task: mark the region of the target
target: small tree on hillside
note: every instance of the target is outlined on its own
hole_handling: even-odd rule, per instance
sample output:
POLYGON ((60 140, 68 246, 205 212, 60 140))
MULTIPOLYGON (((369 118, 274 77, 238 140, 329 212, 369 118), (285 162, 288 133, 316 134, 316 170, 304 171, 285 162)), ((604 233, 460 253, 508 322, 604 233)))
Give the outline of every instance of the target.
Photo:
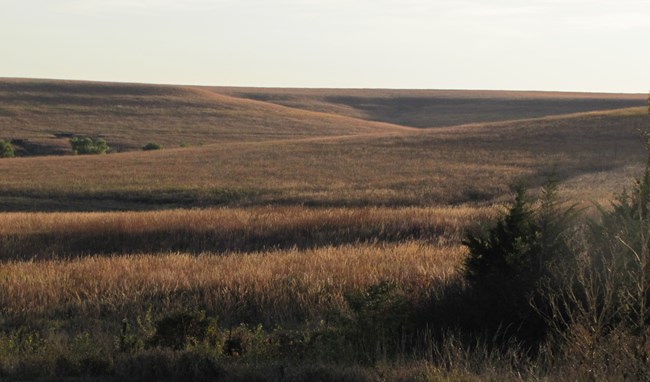
POLYGON ((14 148, 12 144, 8 141, 2 140, 0 140, 0 158, 4 158, 13 157, 15 156, 14 148))
POLYGON ((163 146, 157 143, 153 142, 150 142, 146 144, 141 148, 145 151, 158 150, 159 150, 163 148, 163 146))
POLYGON ((69 140, 74 154, 105 154, 109 149, 106 141, 100 138, 95 140, 88 137, 78 138, 80 137, 75 137, 69 140))

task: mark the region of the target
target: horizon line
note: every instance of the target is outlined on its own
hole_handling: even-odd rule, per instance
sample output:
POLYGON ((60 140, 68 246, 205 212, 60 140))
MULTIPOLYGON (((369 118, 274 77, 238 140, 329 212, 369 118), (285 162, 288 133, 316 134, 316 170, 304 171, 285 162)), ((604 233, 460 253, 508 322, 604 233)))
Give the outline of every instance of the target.
POLYGON ((402 90, 425 91, 479 91, 502 92, 541 93, 552 93, 608 94, 633 95, 639 95, 648 96, 649 92, 606 91, 564 90, 517 89, 499 88, 456 88, 442 87, 438 88, 428 87, 384 87, 380 86, 376 87, 344 87, 336 86, 332 87, 324 86, 293 86, 241 85, 232 85, 196 83, 153 82, 122 80, 109 80, 66 78, 36 77, 12 76, 0 76, 0 80, 50 81, 107 84, 136 85, 196 87, 210 87, 250 89, 294 89, 317 90, 382 90, 395 91, 402 90))

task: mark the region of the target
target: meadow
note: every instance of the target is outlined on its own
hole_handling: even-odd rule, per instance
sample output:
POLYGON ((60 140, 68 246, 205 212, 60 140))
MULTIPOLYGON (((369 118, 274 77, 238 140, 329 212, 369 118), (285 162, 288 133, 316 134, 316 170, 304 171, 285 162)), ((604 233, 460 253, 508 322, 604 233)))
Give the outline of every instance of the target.
MULTIPOLYGON (((469 232, 481 232, 509 209, 516 183, 525 182, 531 195, 542 195, 542 186, 551 178, 558 179, 560 200, 578 206, 583 216, 597 216, 595 204, 606 206, 643 172, 645 153, 639 131, 650 129, 644 95, 517 92, 220 88, 0 79, 0 138, 15 142, 17 158, 0 158, 0 380, 285 380, 575 380, 594 376, 551 348, 530 350, 523 341, 506 345, 476 329, 483 315, 462 272, 468 249, 463 242, 469 232), (105 155, 71 155, 70 136, 102 137, 114 149, 105 155), (163 144, 163 150, 141 151, 147 141, 163 144)), ((614 367, 607 378, 618 376, 614 367)))

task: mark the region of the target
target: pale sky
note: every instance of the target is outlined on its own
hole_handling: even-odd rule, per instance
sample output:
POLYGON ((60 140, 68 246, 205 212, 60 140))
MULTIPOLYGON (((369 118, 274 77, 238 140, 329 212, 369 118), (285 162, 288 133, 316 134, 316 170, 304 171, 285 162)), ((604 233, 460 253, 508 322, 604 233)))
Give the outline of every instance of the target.
POLYGON ((0 77, 21 77, 180 84, 286 87, 489 89, 629 92, 644 93, 650 89, 650 0, 231 0, 0 0, 0 34, 1 38, 0 77))

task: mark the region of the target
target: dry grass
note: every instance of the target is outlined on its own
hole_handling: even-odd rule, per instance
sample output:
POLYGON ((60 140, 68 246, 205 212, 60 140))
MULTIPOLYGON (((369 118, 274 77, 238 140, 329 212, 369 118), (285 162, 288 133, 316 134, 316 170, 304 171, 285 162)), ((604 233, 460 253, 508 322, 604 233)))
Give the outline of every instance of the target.
POLYGON ((59 134, 72 134, 104 137, 117 152, 138 149, 148 142, 154 141, 168 147, 177 147, 181 144, 198 145, 210 143, 253 141, 321 136, 336 136, 410 131, 405 126, 424 127, 457 125, 467 123, 490 122, 599 110, 616 109, 644 105, 644 95, 571 93, 461 91, 292 89, 221 88, 40 80, 0 79, 0 137, 27 140, 17 144, 18 154, 37 155, 71 153, 66 137, 59 134))
MULTIPOLYGON (((346 312, 346 295, 386 281, 393 283, 421 315, 433 307, 450 322, 472 309, 453 299, 462 285, 457 269, 467 251, 459 244, 463 230, 496 213, 495 203, 509 199, 510 184, 523 177, 535 188, 554 172, 562 179, 562 193, 577 202, 587 199, 608 200, 638 173, 644 151, 636 130, 650 128, 645 108, 555 116, 582 111, 640 105, 645 97, 636 95, 489 92, 235 89, 16 80, 1 80, 0 85, 0 138, 28 138, 18 149, 38 154, 67 151, 67 139, 58 132, 102 136, 120 150, 134 149, 151 140, 173 148, 181 143, 205 144, 199 147, 95 156, 30 157, 0 160, 0 210, 130 210, 225 205, 229 208, 185 209, 146 212, 0 213, 0 312, 7 338, 37 331, 47 334, 45 350, 53 337, 74 344, 77 335, 92 332, 105 349, 113 349, 121 320, 145 316, 149 310, 156 320, 175 311, 205 310, 227 326, 242 322, 285 325, 303 330, 333 311, 346 312), (383 122, 422 126, 457 125, 449 128, 418 130, 383 122)), ((456 367, 447 365, 441 352, 443 369, 422 365, 423 377, 449 378, 470 369, 473 357, 456 367)), ((18 365, 24 351, 9 347, 18 365)), ((441 350, 451 352, 460 345, 451 342, 441 350)), ((489 368, 493 363, 489 355, 483 361, 489 368)), ((479 370, 480 375, 504 376, 479 370)))
POLYGON ((260 100, 299 109, 342 115, 361 119, 379 121, 420 128, 448 126, 463 124, 502 121, 599 110, 617 109, 645 105, 646 94, 619 94, 497 91, 461 90, 397 90, 375 89, 307 89, 253 88, 214 87, 210 89, 216 93, 248 99, 260 100))
POLYGON ((643 149, 637 129, 650 129, 650 119, 643 108, 616 112, 579 114, 571 116, 431 130, 422 132, 336 138, 323 138, 212 145, 195 148, 87 157, 14 158, 0 161, 2 209, 109 209, 113 208, 138 209, 162 206, 202 206, 218 204, 302 204, 339 206, 360 205, 424 205, 492 202, 509 193, 509 186, 521 177, 533 186, 540 185, 552 171, 577 190, 588 190, 598 186, 600 194, 591 197, 606 198, 629 182, 628 176, 643 159, 643 149), (613 188, 602 188, 603 181, 591 182, 590 174, 600 174, 613 188))
POLYGON ((145 143, 154 141, 168 147, 177 147, 181 144, 199 145, 218 142, 253 141, 318 136, 330 136, 406 130, 402 127, 289 108, 277 105, 219 95, 207 90, 177 86, 168 86, 29 80, 2 79, 0 83, 0 137, 29 140, 18 146, 18 152, 23 154, 25 149, 34 154, 70 152, 68 138, 55 136, 61 133, 71 133, 105 138, 111 147, 118 151, 140 149, 145 143))
POLYGON ((177 210, 153 212, 95 213, 0 213, 0 261, 38 259, 66 258, 96 254, 127 254, 139 252, 167 252, 182 251, 196 253, 207 251, 216 252, 243 251, 294 247, 307 248, 350 243, 386 241, 391 242, 412 239, 420 239, 438 243, 458 243, 464 229, 494 214, 494 210, 489 208, 452 207, 440 208, 337 208, 317 209, 298 207, 261 207, 245 209, 177 210))
MULTIPOLYGON (((0 210, 81 210, 142 209, 224 205, 302 204, 328 206, 389 205, 393 206, 489 203, 500 199, 517 179, 526 178, 534 188, 553 171, 567 184, 569 194, 583 196, 580 191, 597 187, 596 199, 606 198, 635 171, 634 165, 641 162, 642 150, 637 130, 650 128, 650 120, 642 108, 503 122, 472 124, 440 129, 421 130, 351 118, 333 110, 307 111, 254 100, 232 97, 248 90, 165 86, 17 80, 1 80, 0 85, 0 136, 30 138, 25 145, 39 145, 44 139, 65 152, 68 138, 54 138, 54 133, 69 132, 104 136, 111 143, 125 149, 136 148, 151 140, 172 147, 182 143, 213 143, 199 147, 87 157, 38 157, 1 160, 0 210)), ((356 101, 376 97, 394 105, 372 104, 384 111, 396 107, 401 116, 412 114, 409 108, 398 106, 410 99, 445 104, 448 112, 433 112, 423 106, 419 119, 444 115, 456 124, 474 120, 471 114, 481 115, 482 120, 521 118, 533 107, 541 115, 636 104, 644 100, 638 95, 503 92, 339 90, 250 90, 275 97, 303 97, 308 104, 318 97, 353 97, 356 101)), ((383 119, 371 113, 361 118, 383 119)))
POLYGON ((26 262, 10 262, 2 266, 0 281, 0 304, 6 317, 56 317, 64 311, 88 319, 110 316, 119 320, 124 315, 131 317, 142 313, 149 305, 156 313, 199 307, 219 316, 226 322, 298 323, 305 319, 317 319, 331 309, 345 309, 344 294, 384 281, 391 281, 415 300, 433 292, 436 285, 441 286, 455 276, 457 267, 466 250, 458 245, 436 246, 414 241, 395 244, 368 244, 301 250, 295 249, 214 256, 209 254, 198 256, 179 253, 166 255, 152 254, 112 257, 89 257, 68 261, 26 262))

